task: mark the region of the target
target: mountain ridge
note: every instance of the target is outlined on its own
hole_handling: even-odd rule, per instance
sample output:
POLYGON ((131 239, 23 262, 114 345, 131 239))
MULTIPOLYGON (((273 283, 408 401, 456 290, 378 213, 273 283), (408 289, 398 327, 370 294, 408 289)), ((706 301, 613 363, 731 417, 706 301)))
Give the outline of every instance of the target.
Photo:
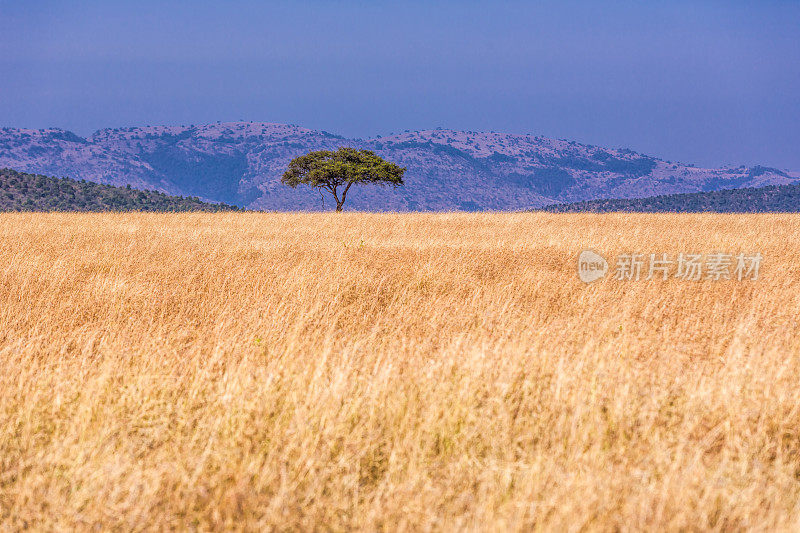
POLYGON ((677 213, 699 213, 704 212, 727 213, 789 213, 800 212, 800 182, 786 185, 772 185, 756 188, 752 187, 693 193, 684 193, 632 199, 601 199, 565 204, 556 204, 544 207, 542 211, 558 213, 592 212, 597 213, 620 212, 677 213))
POLYGON ((799 174, 764 166, 709 169, 667 161, 625 149, 612 149, 535 135, 438 129, 411 131, 366 139, 350 139, 331 133, 289 124, 250 122, 223 122, 188 126, 140 126, 102 129, 85 138, 58 127, 40 130, 0 128, 0 166, 27 172, 64 176, 114 185, 126 185, 240 205, 253 209, 322 209, 321 198, 307 190, 292 190, 280 184, 280 176, 291 158, 313 150, 352 146, 372 151, 406 168, 406 187, 394 190, 367 187, 352 190, 347 208, 369 210, 514 210, 609 197, 640 198, 654 195, 788 184, 800 180, 799 174))
POLYGON ((120 211, 165 212, 200 211, 213 212, 239 210, 231 205, 202 202, 197 198, 170 196, 158 191, 134 189, 130 186, 120 187, 92 182, 25 173, 5 168, 0 168, 0 211, 59 211, 82 212, 120 211))

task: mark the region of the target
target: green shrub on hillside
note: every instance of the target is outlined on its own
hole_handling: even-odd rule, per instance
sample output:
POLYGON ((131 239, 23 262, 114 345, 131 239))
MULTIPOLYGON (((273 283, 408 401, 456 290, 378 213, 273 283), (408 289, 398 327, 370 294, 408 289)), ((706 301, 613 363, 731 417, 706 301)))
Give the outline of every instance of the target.
POLYGON ((204 202, 196 197, 171 196, 157 191, 135 189, 130 186, 120 187, 64 178, 56 178, 19 172, 9 169, 0 169, 0 211, 157 211, 164 212, 197 211, 212 212, 238 210, 236 206, 204 202))

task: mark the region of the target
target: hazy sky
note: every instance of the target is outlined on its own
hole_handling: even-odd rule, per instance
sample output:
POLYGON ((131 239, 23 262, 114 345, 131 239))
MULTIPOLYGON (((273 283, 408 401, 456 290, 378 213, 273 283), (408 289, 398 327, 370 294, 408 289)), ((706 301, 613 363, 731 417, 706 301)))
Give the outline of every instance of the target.
POLYGON ((800 1, 647 1, 631 2, 375 1, 278 2, 216 1, 68 1, 0 0, 0 126, 35 127, 59 126, 86 135, 99 128, 151 124, 186 124, 234 120, 292 123, 356 137, 441 126, 455 129, 527 132, 612 147, 627 147, 668 159, 707 165, 760 163, 800 171, 800 1))

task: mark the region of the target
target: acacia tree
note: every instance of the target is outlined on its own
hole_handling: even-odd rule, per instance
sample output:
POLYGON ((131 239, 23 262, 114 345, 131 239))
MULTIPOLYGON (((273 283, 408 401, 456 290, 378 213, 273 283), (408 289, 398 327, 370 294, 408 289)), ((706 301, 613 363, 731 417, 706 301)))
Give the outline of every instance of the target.
POLYGON ((313 152, 294 158, 281 178, 281 182, 293 188, 299 185, 308 185, 319 190, 321 195, 323 190, 329 192, 336 202, 336 212, 341 211, 350 187, 355 184, 366 184, 387 185, 395 187, 403 185, 402 177, 406 169, 383 159, 370 150, 359 150, 348 147, 342 147, 335 151, 322 150, 313 152))

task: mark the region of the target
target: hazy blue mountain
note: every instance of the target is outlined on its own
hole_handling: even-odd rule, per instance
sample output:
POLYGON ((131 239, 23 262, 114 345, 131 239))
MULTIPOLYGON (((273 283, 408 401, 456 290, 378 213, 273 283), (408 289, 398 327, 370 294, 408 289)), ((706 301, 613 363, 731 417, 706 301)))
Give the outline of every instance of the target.
POLYGON ((320 194, 304 189, 291 190, 278 182, 290 158, 314 150, 351 146, 372 149, 385 158, 407 167, 406 186, 397 190, 370 188, 354 189, 348 197, 347 209, 382 210, 515 210, 551 204, 603 198, 641 198, 655 195, 786 184, 800 180, 799 174, 767 167, 707 169, 666 161, 624 149, 609 149, 531 135, 443 130, 409 132, 370 139, 350 139, 293 125, 243 122, 188 126, 151 126, 101 130, 86 139, 64 130, 0 129, 0 166, 29 172, 75 178, 116 185, 127 185, 236 204, 255 209, 321 209, 320 194))

